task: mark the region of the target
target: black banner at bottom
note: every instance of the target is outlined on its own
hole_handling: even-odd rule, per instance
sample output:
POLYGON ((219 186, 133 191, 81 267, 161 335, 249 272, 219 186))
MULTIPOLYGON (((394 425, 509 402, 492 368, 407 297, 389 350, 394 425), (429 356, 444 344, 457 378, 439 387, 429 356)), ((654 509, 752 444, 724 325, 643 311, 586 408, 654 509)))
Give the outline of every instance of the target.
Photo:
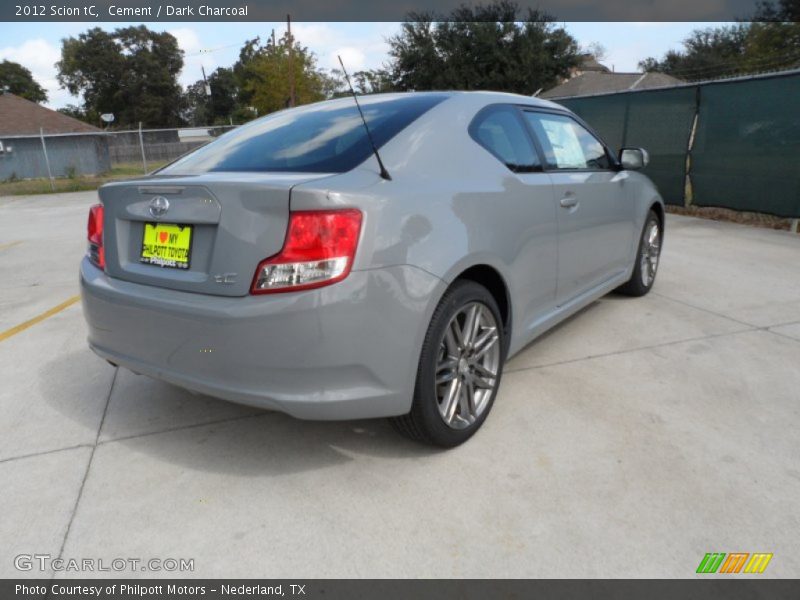
POLYGON ((283 598, 336 600, 341 599, 445 599, 526 598, 536 595, 547 599, 610 598, 617 600, 657 600, 661 598, 672 600, 796 599, 800 597, 800 580, 734 579, 736 578, 684 580, 369 580, 243 580, 239 579, 173 580, 123 580, 101 579, 63 580, 0 580, 0 599, 56 600, 180 600, 200 598, 211 600, 236 598, 261 599, 283 598))

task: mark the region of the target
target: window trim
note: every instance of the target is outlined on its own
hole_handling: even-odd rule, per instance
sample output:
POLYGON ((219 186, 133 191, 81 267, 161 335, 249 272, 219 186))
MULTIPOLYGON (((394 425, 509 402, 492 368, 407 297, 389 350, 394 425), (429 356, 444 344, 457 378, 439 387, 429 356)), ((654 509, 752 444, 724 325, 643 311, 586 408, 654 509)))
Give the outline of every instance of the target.
POLYGON ((568 118, 584 128, 603 148, 610 164, 609 168, 595 168, 591 167, 581 168, 559 168, 550 164, 541 142, 525 116, 521 114, 520 116, 524 123, 537 148, 541 152, 542 158, 541 162, 544 168, 544 172, 551 173, 564 172, 569 173, 592 172, 617 172, 621 170, 621 166, 615 155, 611 152, 608 146, 592 127, 575 114, 564 110, 552 109, 548 107, 539 107, 528 105, 516 105, 519 111, 532 113, 549 114, 568 118))
POLYGON ((487 152, 501 164, 512 173, 519 175, 524 175, 534 173, 542 173, 546 171, 545 158, 543 153, 539 147, 538 143, 532 135, 529 127, 524 118, 520 113, 516 104, 506 103, 494 103, 485 106, 478 111, 472 119, 468 127, 468 133, 471 139, 481 148, 487 152), (534 155, 539 164, 529 169, 519 170, 514 170, 496 153, 481 142, 477 135, 477 128, 481 119, 491 113, 506 109, 510 111, 519 124, 520 128, 530 145, 534 155))

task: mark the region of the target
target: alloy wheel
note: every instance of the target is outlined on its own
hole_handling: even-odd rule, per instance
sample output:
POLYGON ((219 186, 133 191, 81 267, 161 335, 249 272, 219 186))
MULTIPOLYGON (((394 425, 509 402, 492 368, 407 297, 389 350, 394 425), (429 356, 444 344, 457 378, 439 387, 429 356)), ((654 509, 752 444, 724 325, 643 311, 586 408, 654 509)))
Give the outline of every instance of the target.
POLYGON ((660 240, 660 229, 658 223, 654 221, 650 221, 644 236, 642 246, 640 261, 640 270, 642 283, 645 287, 649 287, 652 283, 655 277, 659 261, 661 241, 660 240))
POLYGON ((481 416, 488 406, 497 384, 501 352, 497 322, 489 307, 479 302, 472 302, 461 308, 450 320, 441 341, 436 368, 435 391, 440 415, 446 424, 453 429, 466 429, 481 416))

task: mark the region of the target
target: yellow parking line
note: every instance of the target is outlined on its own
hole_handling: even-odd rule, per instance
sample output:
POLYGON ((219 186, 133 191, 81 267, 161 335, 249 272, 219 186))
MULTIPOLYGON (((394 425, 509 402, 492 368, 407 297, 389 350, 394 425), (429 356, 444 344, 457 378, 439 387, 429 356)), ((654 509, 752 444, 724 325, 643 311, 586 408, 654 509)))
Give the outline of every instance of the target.
POLYGON ((1 342, 58 313, 62 311, 80 300, 80 296, 74 296, 62 303, 35 317, 0 333, 0 342, 1 342))
POLYGON ((22 243, 20 240, 16 240, 18 241, 13 241, 8 243, 2 244, 0 244, 0 250, 4 250, 10 248, 19 244, 22 243))

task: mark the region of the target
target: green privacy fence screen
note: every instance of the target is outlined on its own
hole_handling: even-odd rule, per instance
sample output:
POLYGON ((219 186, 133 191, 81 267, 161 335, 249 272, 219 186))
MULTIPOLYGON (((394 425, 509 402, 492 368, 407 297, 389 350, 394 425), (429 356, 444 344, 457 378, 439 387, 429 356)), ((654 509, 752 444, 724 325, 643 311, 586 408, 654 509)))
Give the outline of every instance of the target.
POLYGON ((625 146, 642 146, 650 152, 651 162, 645 171, 656 184, 668 204, 724 207, 738 210, 759 212, 794 218, 800 217, 800 71, 779 74, 642 91, 562 99, 557 101, 578 114, 594 127, 613 149, 625 146))
POLYGON ((646 172, 658 187, 666 202, 682 205, 684 196, 686 154, 696 107, 695 90, 691 88, 675 88, 653 92, 625 93, 562 100, 563 104, 584 118, 604 139, 615 150, 625 146, 640 146, 646 148, 650 155, 651 160, 646 172))

